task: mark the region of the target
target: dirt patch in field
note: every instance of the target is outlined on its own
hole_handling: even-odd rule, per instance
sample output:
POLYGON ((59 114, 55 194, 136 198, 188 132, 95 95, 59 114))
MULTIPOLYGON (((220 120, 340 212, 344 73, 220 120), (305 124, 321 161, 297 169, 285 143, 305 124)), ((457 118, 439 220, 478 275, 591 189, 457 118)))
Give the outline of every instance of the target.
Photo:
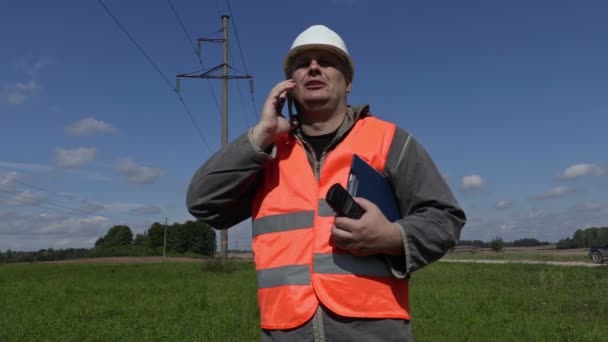
MULTIPOLYGON (((560 250, 556 249, 556 245, 545 245, 547 246, 523 247, 507 247, 502 249, 499 253, 502 254, 532 254, 543 255, 566 256, 587 256, 589 249, 585 248, 560 250)), ((459 246, 451 253, 472 253, 481 254, 485 253, 492 254, 497 254, 489 248, 476 248, 468 246, 459 246)))
MULTIPOLYGON (((85 264, 116 263, 120 264, 133 263, 161 263, 165 262, 176 263, 174 262, 203 263, 213 259, 209 258, 204 259, 200 258, 175 257, 150 256, 146 257, 107 257, 76 259, 55 261, 41 262, 36 263, 74 264, 85 264)), ((499 253, 505 255, 529 254, 563 256, 588 256, 588 249, 584 248, 578 249, 559 250, 555 249, 555 245, 546 245, 548 246, 528 247, 511 247, 505 248, 499 253)), ((497 253, 488 248, 475 248, 474 252, 464 246, 463 250, 458 248, 454 251, 450 252, 456 259, 461 259, 457 256, 465 256, 473 253, 479 256, 483 259, 483 255, 495 255, 497 253)), ((246 262, 253 261, 253 253, 249 252, 244 252, 234 253, 230 252, 228 256, 229 260, 246 262)), ((23 263, 27 265, 32 263, 23 263)))

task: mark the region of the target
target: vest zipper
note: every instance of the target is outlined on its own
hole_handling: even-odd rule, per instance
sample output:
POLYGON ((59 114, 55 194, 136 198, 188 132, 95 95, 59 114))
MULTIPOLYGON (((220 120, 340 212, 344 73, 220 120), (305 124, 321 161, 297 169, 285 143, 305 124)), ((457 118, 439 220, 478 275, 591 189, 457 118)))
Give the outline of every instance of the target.
POLYGON ((316 181, 319 183, 320 179, 320 170, 329 150, 339 143, 343 138, 336 139, 336 137, 323 149, 321 157, 318 162, 316 156, 312 147, 305 139, 301 139, 298 135, 294 135, 297 141, 299 141, 307 152, 307 157, 311 164, 316 181))

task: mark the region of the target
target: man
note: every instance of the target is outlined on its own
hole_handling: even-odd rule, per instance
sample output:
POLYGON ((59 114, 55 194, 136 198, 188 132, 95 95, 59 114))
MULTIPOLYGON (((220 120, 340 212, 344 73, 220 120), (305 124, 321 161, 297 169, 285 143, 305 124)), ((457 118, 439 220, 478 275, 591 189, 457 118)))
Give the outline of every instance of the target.
POLYGON ((458 239, 466 218, 432 160, 418 142, 402 129, 372 116, 368 106, 350 107, 347 102, 354 75, 354 64, 342 39, 333 31, 323 25, 314 25, 303 32, 296 38, 284 61, 285 79, 273 88, 263 106, 260 121, 246 133, 224 147, 206 162, 193 177, 187 196, 188 209, 196 217, 219 229, 226 229, 252 216, 253 246, 258 282, 258 300, 263 341, 413 341, 410 323, 408 278, 412 272, 440 258, 458 239), (357 154, 390 179, 403 219, 390 223, 377 206, 363 198, 356 199, 366 212, 359 220, 336 216, 324 200, 327 189, 336 182, 345 186, 353 154, 357 154), (295 104, 297 115, 284 118, 280 112, 286 97, 295 104))

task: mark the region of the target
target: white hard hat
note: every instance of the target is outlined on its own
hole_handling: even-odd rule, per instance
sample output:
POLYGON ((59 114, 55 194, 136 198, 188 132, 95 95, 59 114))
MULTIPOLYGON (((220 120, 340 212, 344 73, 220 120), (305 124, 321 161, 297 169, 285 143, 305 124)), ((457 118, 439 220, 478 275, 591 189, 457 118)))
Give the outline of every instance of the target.
POLYGON ((323 25, 313 25, 298 35, 294 41, 288 53, 283 62, 283 65, 286 76, 289 78, 294 57, 299 53, 306 50, 317 49, 327 50, 335 54, 343 59, 348 75, 344 75, 352 81, 354 74, 354 64, 348 52, 346 45, 340 36, 335 32, 323 25))

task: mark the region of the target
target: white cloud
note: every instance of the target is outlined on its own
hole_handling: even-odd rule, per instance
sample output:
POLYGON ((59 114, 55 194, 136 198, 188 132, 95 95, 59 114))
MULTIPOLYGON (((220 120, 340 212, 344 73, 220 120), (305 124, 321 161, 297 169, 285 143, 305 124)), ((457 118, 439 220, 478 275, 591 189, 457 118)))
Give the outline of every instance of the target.
MULTIPOLYGON (((608 203, 586 203, 575 206, 574 209, 577 213, 585 214, 585 213, 597 215, 603 215, 607 217, 608 217, 608 203)), ((606 225, 604 226, 608 226, 608 221, 606 225)))
POLYGON ((496 208, 499 209, 507 209, 512 207, 513 205, 514 204, 510 201, 503 200, 498 202, 497 201, 496 208))
POLYGON ((39 88, 39 84, 34 80, 31 80, 27 82, 18 82, 13 85, 4 86, 4 87, 0 93, 0 101, 10 105, 18 105, 24 103, 28 96, 32 94, 39 88))
POLYGON ((106 209, 113 212, 127 212, 132 210, 142 205, 143 204, 133 203, 113 202, 115 203, 112 203, 104 204, 105 209, 106 209))
POLYGON ((0 190, 11 191, 13 191, 14 185, 15 180, 19 177, 17 172, 10 172, 8 173, 0 173, 0 190))
MULTIPOLYGON (((0 168, 23 171, 40 172, 47 172, 51 173, 58 170, 53 170, 52 166, 38 164, 28 163, 0 162, 0 168)), ((111 177, 94 170, 67 169, 68 170, 61 170, 67 173, 76 175, 82 178, 93 180, 104 181, 109 181, 113 179, 111 177)), ((99 163, 95 165, 105 166, 99 163)))
POLYGON ((482 188, 484 183, 482 177, 479 175, 476 174, 472 175, 463 177, 461 185, 461 189, 464 190, 471 190, 475 189, 482 188))
POLYGON ((7 190, 2 194, 7 196, 0 199, 2 204, 15 206, 34 205, 34 206, 39 205, 45 201, 45 197, 43 195, 27 190, 20 192, 16 192, 11 190, 7 190))
POLYGON ((45 248, 90 248, 99 237, 103 236, 112 225, 112 220, 102 216, 95 216, 79 217, 63 215, 57 215, 46 213, 40 215, 7 213, 1 217, 3 223, 0 227, 0 250, 7 249, 29 251, 45 248))
MULTIPOLYGON (((91 248, 97 239, 105 235, 110 228, 118 224, 125 224, 129 226, 134 234, 143 232, 148 229, 153 222, 164 222, 164 218, 145 216, 140 216, 129 219, 125 216, 130 210, 123 210, 123 213, 105 213, 110 211, 109 207, 135 208, 145 206, 141 204, 118 203, 110 205, 105 205, 104 215, 77 215, 64 213, 60 210, 45 210, 30 206, 26 206, 22 208, 17 208, 0 205, 0 250, 4 251, 8 249, 26 251, 33 251, 49 248, 91 248)), ((193 219, 184 215, 175 214, 170 217, 170 222, 184 222, 179 219, 193 219)), ((239 248, 246 243, 239 242, 239 248)))
POLYGON ((65 149, 56 149, 55 154, 55 160, 58 167, 63 169, 68 168, 76 168, 84 165, 94 160, 96 153, 96 148, 89 148, 81 147, 81 148, 69 150, 65 149))
POLYGON ((5 168, 23 171, 49 171, 52 169, 48 166, 39 164, 25 163, 2 162, 0 162, 0 163, 0 167, 5 168))
POLYGON ((65 172, 72 174, 74 174, 86 179, 100 181, 110 181, 113 179, 112 178, 94 170, 80 170, 74 169, 76 170, 68 170, 65 172))
POLYGON ((605 170, 601 167, 595 164, 585 163, 581 164, 576 164, 569 167, 564 170, 557 178, 565 180, 569 180, 581 177, 588 176, 600 176, 604 174, 605 170))
POLYGON ((28 64, 24 63, 22 65, 29 77, 29 80, 21 82, 17 82, 11 85, 4 85, 0 90, 0 102, 13 106, 19 105, 25 102, 27 98, 36 92, 40 88, 40 84, 36 81, 36 77, 39 71, 43 69, 48 63, 46 59, 41 59, 33 63, 28 64))
POLYGON ((34 90, 38 88, 39 86, 37 82, 33 80, 29 80, 31 81, 25 83, 19 82, 18 82, 12 87, 17 90, 26 92, 34 90))
POLYGON ((576 192, 574 189, 564 186, 558 186, 553 188, 547 192, 544 193, 539 195, 533 196, 532 199, 537 200, 544 200, 556 198, 566 196, 572 194, 576 192))
POLYGON ((49 60, 42 58, 44 59, 40 59, 34 63, 29 65, 25 64, 24 66, 28 74, 32 79, 36 78, 37 74, 41 70, 49 64, 49 60))
POLYGON ((108 218, 101 216, 91 216, 89 217, 80 218, 76 217, 69 217, 62 220, 56 220, 48 222, 46 225, 39 227, 37 231, 42 234, 47 233, 61 233, 65 234, 72 233, 81 233, 85 231, 91 227, 99 226, 107 223, 109 220, 108 218))
POLYGON ((500 232, 505 233, 513 231, 513 229, 516 227, 512 224, 502 224, 501 226, 500 224, 499 230, 500 232))
MULTIPOLYGON (((143 214, 147 215, 152 214, 158 214, 164 210, 160 206, 156 205, 138 203, 118 202, 113 203, 108 203, 103 205, 104 209, 108 212, 123 213, 128 213, 143 214)), ((172 219, 176 220, 178 218, 174 217, 172 219)))
POLYGON ((150 184, 155 182, 161 174, 160 169, 151 168, 149 167, 137 165, 133 160, 126 158, 118 162, 116 166, 116 171, 122 175, 127 178, 128 181, 132 183, 143 184, 150 184))
POLYGON ((4 103, 6 103, 10 105, 18 105, 24 102, 26 98, 25 94, 13 90, 7 89, 1 93, 0 94, 0 101, 4 103))
POLYGON ((160 214, 162 210, 159 206, 153 205, 144 205, 131 209, 130 211, 134 213, 143 215, 160 214))
POLYGON ((103 204, 94 203, 87 200, 82 200, 78 209, 79 211, 84 212, 90 214, 102 211, 106 208, 103 204))
POLYGON ((546 217, 547 215, 547 211, 542 209, 532 209, 526 214, 525 218, 528 219, 534 220, 537 219, 542 219, 546 217))
POLYGON ((116 129, 110 125, 102 121, 97 120, 93 118, 88 117, 80 120, 70 125, 66 126, 65 131, 69 134, 75 136, 85 136, 92 135, 98 133, 111 133, 116 131, 116 129))

